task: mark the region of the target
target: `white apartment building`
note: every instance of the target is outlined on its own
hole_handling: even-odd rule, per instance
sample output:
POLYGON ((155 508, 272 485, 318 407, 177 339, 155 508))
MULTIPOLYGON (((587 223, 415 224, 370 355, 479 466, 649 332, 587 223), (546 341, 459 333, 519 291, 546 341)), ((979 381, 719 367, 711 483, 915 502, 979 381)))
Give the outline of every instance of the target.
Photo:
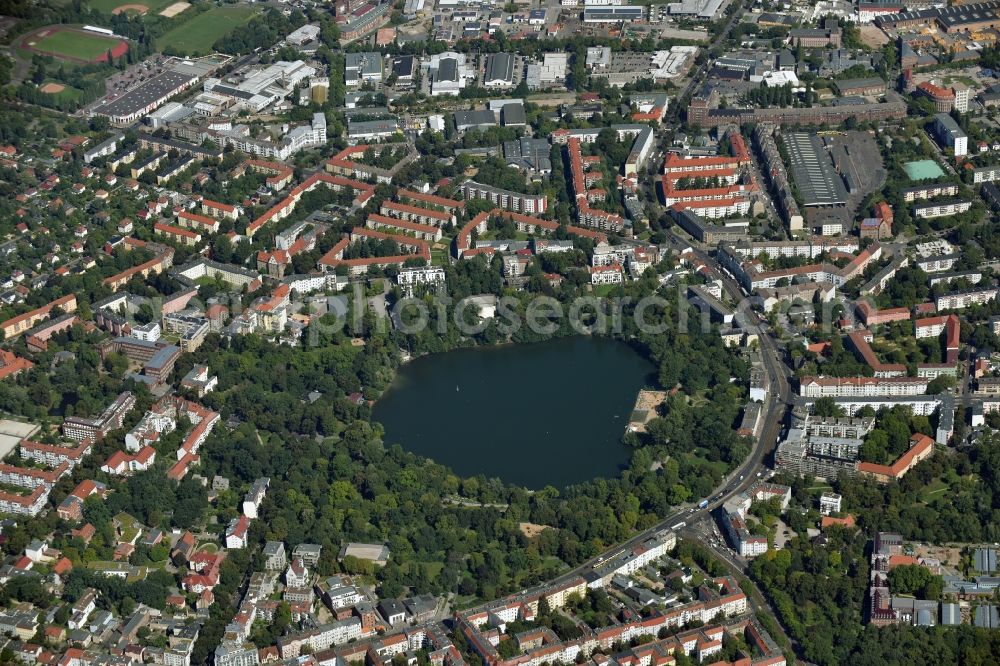
POLYGON ((915 262, 916 266, 926 273, 934 273, 952 270, 955 265, 961 256, 958 252, 953 254, 924 257, 918 258, 915 262))
POLYGON ((17 515, 37 516, 44 510, 47 504, 50 490, 41 485, 36 487, 32 493, 28 495, 16 494, 0 491, 0 512, 17 515))
POLYGON ((847 416, 855 416, 862 408, 869 407, 876 410, 902 405, 910 408, 913 414, 919 416, 929 416, 935 413, 942 402, 941 395, 913 395, 911 396, 876 396, 866 397, 862 396, 854 397, 835 398, 837 406, 843 409, 847 416))
POLYGON ((616 569, 615 573, 630 575, 662 557, 676 546, 676 535, 672 532, 665 533, 652 537, 633 549, 630 553, 625 556, 621 565, 616 569))
POLYGON ((914 216, 918 218, 929 219, 953 215, 965 212, 971 208, 972 202, 967 200, 952 200, 920 205, 914 207, 914 216))
POLYGON ((162 331, 158 322, 151 322, 140 326, 136 326, 131 329, 131 335, 137 339, 149 342, 156 342, 161 336, 162 331))
POLYGON ((286 276, 282 282, 288 285, 291 291, 300 294, 309 293, 322 290, 331 291, 341 291, 348 285, 348 278, 345 276, 339 276, 332 272, 330 273, 315 275, 310 274, 286 276))
POLYGON ((346 608, 354 605, 363 599, 354 586, 347 585, 343 586, 331 587, 326 596, 329 600, 328 602, 331 608, 346 608))
POLYGON ((397 284, 405 288, 413 286, 417 284, 441 284, 445 282, 445 273, 443 268, 434 266, 426 266, 424 267, 411 267, 401 269, 397 277, 397 284))
POLYGON ((948 293, 938 296, 936 300, 936 306, 938 311, 953 309, 963 309, 972 305, 983 304, 996 299, 998 291, 996 288, 983 289, 948 293))
POLYGON ((169 411, 162 413, 154 411, 148 411, 133 430, 125 435, 125 445, 128 452, 136 453, 145 446, 153 444, 162 435, 174 431, 176 424, 174 413, 169 411))
POLYGON ((702 217, 709 219, 718 219, 728 217, 734 215, 748 215, 751 205, 749 199, 743 198, 737 198, 735 199, 726 199, 718 201, 691 201, 683 203, 685 209, 692 210, 702 217))
POLYGON ((614 264, 624 264, 634 254, 634 248, 622 245, 618 246, 614 246, 605 244, 595 247, 592 258, 592 266, 606 266, 614 264))
POLYGON ((222 147, 230 146, 245 153, 259 157, 281 160, 285 160, 303 149, 325 145, 327 140, 327 127, 325 115, 319 112, 314 114, 311 124, 293 127, 278 141, 254 138, 238 129, 217 131, 202 137, 215 140, 222 147))
POLYGON ((821 494, 819 502, 821 515, 829 515, 832 513, 837 513, 841 511, 842 497, 838 494, 830 492, 825 492, 821 494))
POLYGON ((968 136, 958 125, 950 115, 946 113, 938 113, 934 118, 932 129, 935 138, 942 147, 951 151, 955 157, 960 157, 965 156, 968 152, 968 136))
POLYGON ((545 212, 547 208, 547 198, 545 194, 531 195, 502 189, 471 181, 467 181, 460 187, 465 200, 480 199, 489 200, 493 205, 511 211, 529 214, 540 214, 545 212))
POLYGON ((952 89, 954 96, 953 108, 957 111, 963 113, 968 112, 971 93, 971 89, 961 83, 955 83, 952 89))
POLYGON ((974 183, 992 182, 1000 179, 1000 165, 993 165, 989 166, 983 167, 973 169, 973 179, 974 183))
POLYGON ((814 376, 800 379, 799 395, 808 398, 835 397, 911 396, 925 394, 929 379, 906 377, 878 378, 870 377, 849 377, 845 378, 814 376))
POLYGON ((736 243, 732 245, 733 252, 749 258, 756 258, 762 253, 773 259, 781 257, 803 257, 814 259, 823 253, 837 251, 852 254, 857 253, 860 249, 859 240, 855 237, 845 237, 836 238, 816 237, 799 241, 771 241, 736 243))
POLYGON ((917 320, 915 323, 915 339, 939 337, 946 327, 948 320, 948 316, 937 316, 917 320))
POLYGON ((215 650, 214 663, 218 666, 257 666, 259 663, 259 656, 257 648, 252 644, 228 643, 224 642, 215 650))
POLYGON ((591 283, 595 285, 616 284, 621 284, 624 280, 624 275, 621 265, 617 264, 612 264, 608 265, 596 266, 590 268, 591 279, 591 283))
POLYGON ((958 194, 958 186, 953 183, 932 183, 925 185, 921 185, 903 190, 902 194, 904 202, 912 202, 918 200, 925 200, 940 196, 953 196, 958 194))
POLYGON ((244 499, 242 506, 243 514, 252 520, 258 518, 258 509, 264 498, 269 484, 269 478, 265 477, 256 480, 247 493, 244 499))
POLYGON ((313 630, 279 639, 279 649, 283 660, 298 657, 303 646, 308 646, 314 652, 327 649, 334 645, 338 645, 361 638, 361 620, 357 617, 352 617, 344 620, 323 625, 313 630))

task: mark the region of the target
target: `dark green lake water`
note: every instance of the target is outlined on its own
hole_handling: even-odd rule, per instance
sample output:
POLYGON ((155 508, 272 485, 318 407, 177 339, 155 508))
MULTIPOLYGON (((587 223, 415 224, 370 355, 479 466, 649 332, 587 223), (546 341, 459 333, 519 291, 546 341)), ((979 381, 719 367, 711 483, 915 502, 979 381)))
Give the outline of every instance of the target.
POLYGON ((482 474, 537 490, 549 484, 557 488, 597 477, 615 476, 627 465, 630 453, 620 442, 638 390, 651 381, 652 365, 626 344, 602 338, 576 337, 559 339, 537 344, 468 349, 422 357, 402 366, 393 385, 375 405, 373 417, 384 425, 386 446, 394 444, 448 466, 462 476, 482 474))

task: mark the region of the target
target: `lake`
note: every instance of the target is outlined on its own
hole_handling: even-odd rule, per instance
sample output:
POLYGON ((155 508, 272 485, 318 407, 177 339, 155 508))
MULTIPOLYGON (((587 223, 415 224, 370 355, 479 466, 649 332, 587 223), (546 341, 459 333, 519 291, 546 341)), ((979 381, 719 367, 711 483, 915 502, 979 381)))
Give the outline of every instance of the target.
POLYGON ((614 476, 627 466, 631 451, 620 443, 639 388, 652 382, 654 366, 626 344, 608 339, 582 336, 558 339, 536 344, 466 349, 421 357, 401 367, 393 384, 374 406, 373 418, 384 425, 386 446, 394 444, 445 465, 464 477, 480 474, 538 490, 549 484, 557 488, 598 477, 614 476))

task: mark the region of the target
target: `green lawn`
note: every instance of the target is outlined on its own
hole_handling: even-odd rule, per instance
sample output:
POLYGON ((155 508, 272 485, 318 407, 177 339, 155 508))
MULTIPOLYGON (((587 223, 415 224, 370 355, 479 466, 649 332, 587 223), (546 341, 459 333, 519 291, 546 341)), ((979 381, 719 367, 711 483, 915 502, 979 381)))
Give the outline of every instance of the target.
POLYGON ((169 31, 159 38, 157 44, 160 49, 169 46, 173 49, 188 54, 196 54, 209 53, 214 43, 237 27, 248 22, 255 12, 253 7, 242 5, 232 5, 214 8, 198 15, 169 31))
POLYGON ((969 77, 965 76, 957 75, 955 76, 947 76, 943 78, 943 82, 947 84, 952 84, 956 82, 962 83, 967 86, 973 88, 978 87, 975 81, 969 77))
POLYGON ((928 504, 940 497, 949 489, 949 485, 944 481, 940 479, 936 479, 925 487, 920 494, 921 498, 924 503, 928 504))
MULTIPOLYGON (((440 573, 444 566, 444 562, 435 562, 422 562, 416 563, 424 566, 428 576, 431 578, 437 577, 440 573)), ((410 571, 410 562, 405 562, 400 565, 401 570, 408 572, 410 571)))
POLYGON ((88 61, 93 60, 106 53, 120 43, 121 39, 104 37, 98 35, 66 30, 59 30, 48 35, 36 42, 33 47, 39 50, 88 61))
POLYGON ((559 558, 555 556, 550 556, 543 559, 542 566, 547 569, 560 570, 567 568, 567 565, 559 558))
POLYGON ((432 249, 431 254, 432 256, 431 261, 431 265, 438 266, 446 266, 449 262, 449 252, 446 250, 432 249))

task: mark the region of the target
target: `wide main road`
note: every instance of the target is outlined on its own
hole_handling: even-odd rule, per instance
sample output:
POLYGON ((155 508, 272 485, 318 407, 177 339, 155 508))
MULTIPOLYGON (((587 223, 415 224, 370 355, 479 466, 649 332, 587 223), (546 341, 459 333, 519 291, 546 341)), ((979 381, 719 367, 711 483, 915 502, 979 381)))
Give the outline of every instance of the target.
POLYGON ((691 504, 681 505, 677 510, 649 528, 560 576, 553 582, 558 583, 587 572, 600 563, 624 551, 630 550, 661 530, 669 529, 680 523, 695 523, 707 517, 730 498, 743 492, 758 479, 757 474, 765 470, 764 459, 775 447, 791 397, 786 368, 773 341, 757 320, 755 314, 751 313, 746 325, 758 333, 768 379, 773 389, 765 405, 764 427, 754 442, 752 450, 741 466, 729 474, 713 492, 706 507, 702 508, 691 504))
POLYGON ((659 531, 671 528, 682 522, 692 524, 710 516, 711 512, 734 496, 743 492, 758 479, 757 474, 765 470, 764 460, 775 448, 789 405, 794 404, 789 369, 785 364, 779 347, 756 313, 752 311, 739 286, 733 279, 720 270, 714 258, 701 249, 693 248, 695 255, 708 266, 723 285, 733 302, 737 303, 741 323, 744 328, 757 334, 763 363, 770 389, 769 397, 765 403, 764 425, 744 463, 725 478, 708 499, 708 505, 703 508, 690 504, 683 505, 651 527, 558 577, 553 583, 562 582, 591 570, 600 563, 624 551, 632 549, 659 531))
POLYGON ((708 56, 700 66, 693 72, 687 85, 676 97, 677 103, 673 108, 678 118, 681 111, 680 106, 684 99, 693 93, 702 80, 711 62, 711 52, 728 38, 729 34, 743 15, 750 3, 746 0, 730 0, 734 3, 739 3, 738 7, 731 13, 725 25, 712 42, 703 48, 708 56))
POLYGON ((783 403, 789 405, 793 404, 792 389, 790 383, 791 371, 783 360, 783 354, 767 330, 758 314, 753 311, 739 284, 731 277, 720 269, 716 260, 706 252, 692 244, 688 243, 695 255, 712 270, 714 278, 720 280, 731 300, 736 304, 740 323, 745 329, 757 332, 761 354, 771 385, 771 392, 779 397, 783 403))
MULTIPOLYGON (((552 583, 558 584, 591 570, 600 563, 624 551, 630 550, 658 532, 675 526, 679 523, 694 523, 709 517, 712 512, 734 496, 743 492, 757 480, 757 474, 765 469, 763 461, 776 445, 788 406, 792 401, 791 387, 788 380, 789 372, 776 345, 757 317, 746 304, 738 285, 719 270, 715 260, 697 249, 696 254, 717 273, 734 302, 740 303, 745 328, 757 333, 765 369, 771 389, 769 397, 765 404, 765 424, 746 460, 740 467, 729 474, 713 492, 704 508, 691 504, 683 505, 653 526, 556 578, 552 583)), ((709 51, 723 43, 747 8, 748 0, 731 0, 739 5, 731 14, 725 26, 709 46, 709 51)), ((692 75, 688 84, 676 99, 681 100, 693 92, 707 70, 708 59, 692 75)))
POLYGON ((593 569, 597 565, 625 551, 631 550, 658 532, 675 526, 682 522, 693 523, 710 517, 710 513, 734 496, 743 492, 758 479, 756 474, 766 469, 763 463, 765 457, 772 449, 779 434, 784 415, 787 407, 783 396, 769 398, 766 404, 766 420, 765 425, 750 454, 739 468, 730 473, 709 499, 708 505, 703 509, 691 504, 682 505, 673 513, 661 520, 655 525, 637 534, 625 542, 616 545, 599 555, 556 578, 553 584, 566 581, 593 569))

